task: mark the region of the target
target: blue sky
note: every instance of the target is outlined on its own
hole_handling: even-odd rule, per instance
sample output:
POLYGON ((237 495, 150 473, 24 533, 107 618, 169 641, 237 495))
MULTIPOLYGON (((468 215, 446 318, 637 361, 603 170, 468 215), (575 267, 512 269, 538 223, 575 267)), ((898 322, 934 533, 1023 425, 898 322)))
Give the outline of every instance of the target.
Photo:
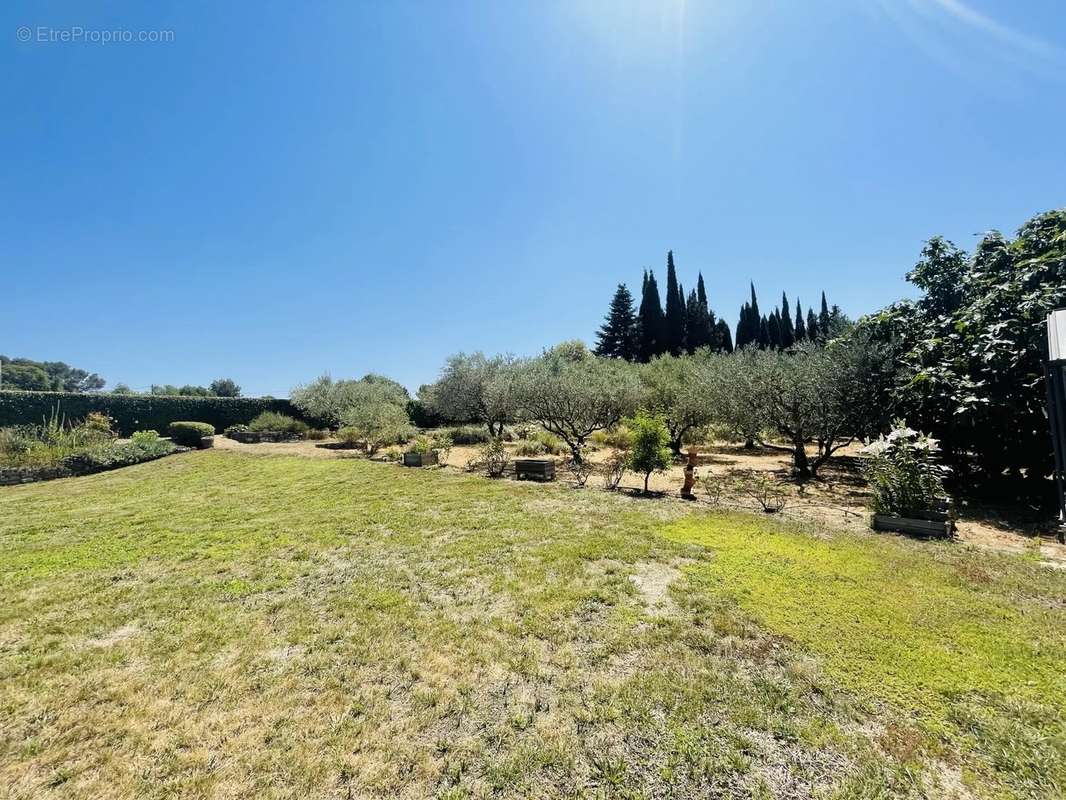
POLYGON ((530 353, 564 338, 592 339, 617 281, 638 290, 642 267, 663 271, 671 247, 686 287, 702 269, 713 307, 733 325, 751 279, 767 305, 784 290, 808 303, 823 289, 853 317, 909 293, 902 277, 929 236, 943 233, 967 248, 989 227, 1012 231, 1033 214, 1066 204, 1066 27, 1059 0, 718 0, 699 3, 499 2, 353 3, 6 3, 0 13, 0 101, 4 110, 0 180, 0 270, 4 287, 0 353, 65 361, 139 388, 154 383, 200 383, 231 375, 250 393, 281 394, 327 370, 337 378, 383 372, 413 388, 433 378, 445 356, 460 349, 530 353), (39 41, 81 30, 173 31, 170 42, 39 41))

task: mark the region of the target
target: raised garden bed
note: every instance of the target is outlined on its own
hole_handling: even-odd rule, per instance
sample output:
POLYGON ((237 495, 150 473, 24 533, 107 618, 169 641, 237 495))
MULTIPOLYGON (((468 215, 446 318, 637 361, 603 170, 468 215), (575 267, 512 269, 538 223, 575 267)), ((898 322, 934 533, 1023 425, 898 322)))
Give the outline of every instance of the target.
POLYGON ((950 538, 954 536, 956 527, 953 513, 946 507, 941 510, 921 512, 916 516, 901 517, 888 514, 872 514, 871 525, 875 530, 898 532, 922 536, 941 537, 950 538))
POLYGON ((235 441, 246 444, 269 443, 277 443, 301 441, 304 437, 303 435, 284 431, 233 431, 226 434, 227 437, 235 441))
POLYGON ((436 465, 438 464, 438 454, 432 451, 428 453, 404 453, 402 464, 407 467, 422 467, 436 465))
POLYGON ((549 481, 555 479, 555 464, 554 460, 548 459, 516 459, 514 463, 515 475, 518 480, 529 478, 549 481))

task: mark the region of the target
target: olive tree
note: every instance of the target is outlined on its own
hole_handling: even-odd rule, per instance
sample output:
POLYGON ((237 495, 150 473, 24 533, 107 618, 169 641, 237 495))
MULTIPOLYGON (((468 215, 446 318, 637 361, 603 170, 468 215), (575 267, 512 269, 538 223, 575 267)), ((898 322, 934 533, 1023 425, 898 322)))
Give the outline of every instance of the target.
POLYGON ((347 424, 346 417, 350 418, 351 409, 377 402, 395 406, 404 412, 410 398, 405 388, 396 382, 383 376, 369 374, 358 380, 334 380, 327 374, 306 385, 294 388, 291 393, 291 401, 304 415, 335 428, 342 424, 347 424))
POLYGON ((815 476, 819 468, 836 452, 859 437, 877 432, 887 421, 891 414, 890 391, 893 375, 891 361, 885 349, 863 337, 853 337, 825 346, 810 342, 802 343, 787 351, 759 351, 749 364, 754 370, 753 380, 764 402, 768 422, 788 440, 793 450, 793 470, 797 477, 804 479, 815 476), (817 445, 816 455, 810 459, 805 448, 809 442, 817 445))
POLYGON ((757 361, 760 351, 754 347, 745 347, 731 354, 718 353, 710 355, 698 363, 695 373, 698 390, 705 398, 711 420, 720 425, 731 435, 744 442, 746 447, 752 448, 769 426, 766 399, 757 380, 757 361))
POLYGON ((699 365, 706 357, 688 355, 676 356, 665 354, 654 359, 639 370, 645 394, 644 399, 647 410, 662 418, 669 435, 669 446, 674 454, 680 454, 684 436, 692 429, 708 424, 712 419, 711 395, 706 392, 701 380, 699 365))
POLYGON ((512 356, 502 355, 487 357, 480 351, 469 355, 458 353, 448 359, 437 382, 425 388, 425 399, 432 411, 452 422, 479 422, 487 426, 492 437, 502 436, 506 424, 516 421, 518 408, 515 382, 517 361, 512 356))
POLYGON ((641 397, 641 386, 633 366, 620 360, 600 358, 592 355, 585 349, 566 343, 523 365, 518 372, 515 383, 520 408, 525 415, 562 440, 569 448, 575 462, 582 463, 585 443, 592 433, 612 427, 639 408, 641 397))

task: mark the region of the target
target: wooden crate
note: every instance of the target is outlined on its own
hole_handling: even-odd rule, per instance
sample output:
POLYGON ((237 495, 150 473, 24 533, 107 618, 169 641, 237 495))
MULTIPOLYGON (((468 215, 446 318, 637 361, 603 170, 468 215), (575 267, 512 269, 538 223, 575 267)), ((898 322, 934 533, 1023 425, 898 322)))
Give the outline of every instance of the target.
POLYGON ((526 478, 532 478, 549 481, 554 479, 555 475, 555 461, 548 459, 518 459, 514 461, 515 469, 515 475, 518 480, 522 480, 526 478))

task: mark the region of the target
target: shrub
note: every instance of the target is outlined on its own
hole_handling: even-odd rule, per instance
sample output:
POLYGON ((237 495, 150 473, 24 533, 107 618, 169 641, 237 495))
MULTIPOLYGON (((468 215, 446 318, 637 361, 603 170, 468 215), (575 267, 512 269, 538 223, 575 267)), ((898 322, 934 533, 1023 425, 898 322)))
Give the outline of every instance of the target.
POLYGON ((343 447, 350 448, 363 447, 365 443, 361 431, 354 427, 344 427, 337 431, 337 437, 340 443, 343 447))
POLYGON ((328 430, 316 428, 312 428, 307 431, 306 437, 308 440, 319 441, 325 440, 329 438, 330 434, 328 430))
POLYGON ((306 418, 324 426, 335 427, 351 424, 347 419, 357 408, 385 403, 396 406, 407 417, 406 408, 410 398, 405 388, 396 382, 379 375, 369 374, 358 380, 343 380, 335 381, 326 374, 306 386, 296 387, 292 393, 292 403, 306 418))
POLYGON ((151 446, 160 440, 158 432, 151 430, 133 432, 131 438, 131 442, 136 445, 143 447, 151 446))
POLYGON ((632 431, 624 425, 621 424, 609 430, 599 431, 595 432, 589 439, 599 446, 609 447, 617 450, 628 451, 632 446, 633 438, 632 431))
POLYGON ((84 431, 98 433, 108 437, 114 437, 113 427, 114 421, 107 414, 102 412, 92 411, 87 414, 81 425, 84 431))
POLYGON ((255 432, 275 432, 288 433, 296 435, 305 435, 309 429, 308 424, 290 416, 271 411, 267 411, 260 414, 251 421, 248 426, 249 430, 255 432))
POLYGON ((480 455, 489 476, 494 478, 502 476, 510 460, 502 438, 494 437, 482 446, 480 450, 480 455))
POLYGON ((787 494, 783 485, 772 476, 760 471, 735 472, 733 481, 739 493, 744 494, 757 502, 765 513, 779 513, 785 508, 787 501, 787 494))
POLYGON ((224 434, 227 436, 237 433, 245 433, 251 431, 250 425, 240 424, 234 424, 236 425, 231 425, 224 429, 224 434))
POLYGON ((533 457, 545 454, 545 450, 544 446, 541 442, 530 440, 520 440, 515 447, 515 455, 525 457, 533 457))
POLYGON ((635 472, 644 475, 644 493, 648 494, 648 480, 652 472, 665 470, 671 462, 670 441, 670 433, 662 417, 648 415, 642 412, 635 417, 627 421, 627 426, 633 431, 633 444, 628 456, 627 466, 635 472))
POLYGON ((404 407, 382 400, 371 400, 353 406, 343 413, 342 419, 346 427, 354 428, 365 442, 368 454, 373 454, 383 446, 404 443, 414 432, 404 407))
POLYGON ((876 513, 903 517, 914 516, 934 510, 948 499, 942 482, 949 469, 937 463, 936 455, 939 451, 938 441, 905 426, 902 421, 898 421, 894 430, 863 448, 860 452, 864 477, 869 481, 872 492, 871 509, 876 513))
POLYGON ((490 441, 491 437, 486 428, 480 426, 468 425, 446 428, 444 432, 451 437, 454 444, 462 446, 482 444, 490 441))
POLYGON ((424 434, 420 434, 408 442, 405 452, 415 454, 426 455, 433 451, 433 443, 430 437, 424 434))
POLYGON ((442 464, 446 463, 450 454, 453 444, 451 436, 445 431, 439 431, 432 434, 433 447, 437 451, 438 457, 438 462, 442 464))
POLYGON ((154 429, 163 435, 171 422, 191 419, 202 420, 221 430, 233 424, 246 423, 264 410, 292 414, 296 411, 288 400, 265 398, 240 398, 67 393, 20 391, 0 391, 0 426, 38 425, 58 406, 68 419, 84 419, 92 412, 107 414, 113 421, 113 428, 119 435, 128 436, 138 430, 154 429))
POLYGON ((214 428, 209 423, 186 421, 175 421, 168 426, 168 433, 173 442, 180 445, 196 447, 200 445, 201 439, 214 435, 214 428))
POLYGON ((601 469, 603 477, 604 487, 609 490, 615 490, 618 486, 626 470, 628 461, 628 457, 627 453, 620 451, 615 451, 601 464, 601 469))
POLYGON ((726 494, 727 482, 717 476, 711 474, 702 476, 699 480, 701 486, 707 496, 708 501, 712 506, 717 507, 721 505, 726 494))
POLYGON ((565 465, 567 470, 574 479, 578 487, 584 487, 595 468, 595 465, 585 459, 579 460, 571 457, 565 465))

